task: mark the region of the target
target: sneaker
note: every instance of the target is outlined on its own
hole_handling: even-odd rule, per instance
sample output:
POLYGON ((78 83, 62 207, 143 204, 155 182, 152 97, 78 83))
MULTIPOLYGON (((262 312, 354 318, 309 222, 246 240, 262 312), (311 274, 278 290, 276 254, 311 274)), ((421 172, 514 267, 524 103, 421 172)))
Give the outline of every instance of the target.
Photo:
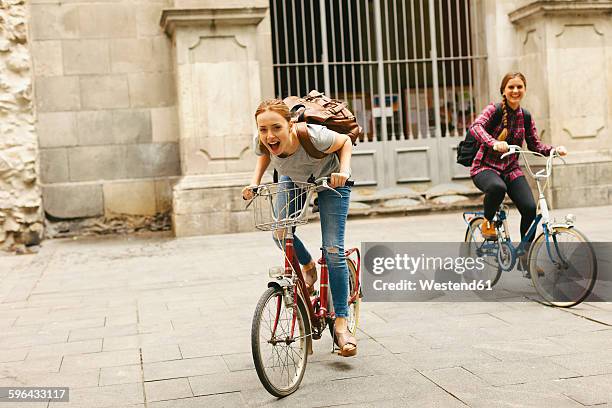
POLYGON ((483 237, 484 238, 488 240, 493 240, 497 239, 497 235, 494 222, 485 219, 483 223, 481 225, 481 233, 483 237))

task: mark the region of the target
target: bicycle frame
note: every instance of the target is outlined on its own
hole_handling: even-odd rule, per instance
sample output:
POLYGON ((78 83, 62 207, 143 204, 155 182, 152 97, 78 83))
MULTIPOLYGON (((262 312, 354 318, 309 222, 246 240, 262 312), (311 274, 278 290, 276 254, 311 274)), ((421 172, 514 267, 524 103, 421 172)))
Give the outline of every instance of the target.
MULTIPOLYGON (((315 304, 319 301, 319 312, 314 315, 320 319, 329 318, 334 318, 334 313, 329 313, 329 301, 327 288, 329 287, 329 271, 324 257, 322 257, 318 260, 318 264, 321 265, 320 280, 320 291, 319 296, 312 299, 313 309, 315 304)), ((360 281, 360 264, 361 260, 360 253, 358 248, 353 248, 345 251, 345 257, 347 258, 355 252, 357 255, 357 267, 356 283, 355 287, 361 288, 360 281)), ((355 301, 355 300, 360 294, 358 290, 354 293, 348 295, 350 295, 348 302, 349 304, 355 301)))
MULTIPOLYGON (((285 238, 284 253, 285 263, 283 276, 269 282, 267 287, 277 286, 283 290, 283 295, 291 297, 292 306, 296 307, 299 297, 305 303, 311 327, 315 332, 320 333, 324 330, 327 319, 333 319, 336 315, 331 311, 329 307, 331 299, 328 297, 329 277, 329 272, 324 256, 317 261, 320 266, 320 292, 317 296, 311 297, 307 291, 304 279, 295 251, 293 244, 293 233, 289 232, 285 238), (318 303, 318 307, 315 311, 315 309, 318 303)), ((360 253, 358 248, 353 248, 345 251, 345 257, 349 258, 352 254, 356 254, 357 262, 356 268, 355 287, 359 289, 354 293, 350 293, 348 304, 353 303, 360 295, 360 268, 361 260, 360 253)), ((281 300, 279 297, 272 335, 275 335, 281 308, 281 300)), ((295 325, 295 316, 294 314, 291 327, 291 337, 293 337, 295 325)), ((312 335, 315 333, 310 333, 307 335, 312 335)))
MULTIPOLYGON (((537 224, 541 221, 546 243, 547 253, 550 259, 556 266, 560 266, 553 256, 550 246, 550 241, 551 235, 555 246, 555 251, 563 266, 567 266, 567 261, 564 260, 559 250, 558 243, 550 225, 551 220, 548 206, 540 180, 549 178, 552 172, 552 162, 555 157, 558 157, 565 162, 559 155, 553 150, 547 158, 545 168, 539 171, 534 174, 529 163, 523 156, 526 168, 528 172, 536 182, 538 193, 538 203, 540 212, 532 223, 528 232, 521 242, 520 246, 526 246, 529 240, 535 233, 535 229, 537 228, 537 224)), ((502 156, 502 158, 506 155, 517 153, 523 155, 527 153, 545 157, 539 153, 522 150, 520 146, 514 145, 509 145, 509 151, 502 156)), ((554 226, 563 226, 568 228, 572 228, 574 224, 568 223, 563 224, 557 224, 554 226)))
MULTIPOLYGON (((560 253, 558 243, 551 227, 561 226, 572 228, 574 224, 568 223, 557 223, 551 226, 551 220, 548 205, 544 193, 544 189, 541 184, 541 180, 550 177, 552 166, 552 161, 555 156, 553 152, 547 159, 546 165, 544 169, 540 170, 534 174, 527 160, 525 159, 526 168, 528 172, 536 182, 538 193, 538 207, 540 211, 537 213, 527 232, 516 247, 511 242, 508 231, 506 212, 503 203, 496 213, 497 219, 503 223, 505 235, 505 238, 509 243, 513 257, 524 255, 529 245, 537 230, 538 224, 541 223, 546 243, 547 253, 551 261, 557 266, 562 265, 567 265, 567 261, 563 259, 560 253), (559 264, 553 256, 550 243, 551 237, 555 247, 555 251, 561 261, 559 264)), ((475 217, 484 217, 484 211, 475 211, 473 212, 463 212, 463 219, 471 229, 470 222, 475 217)), ((502 156, 502 158, 510 154, 518 153, 521 154, 529 153, 544 157, 539 153, 522 150, 520 146, 510 145, 509 151, 502 156)), ((496 242, 489 245, 486 242, 481 245, 481 249, 497 250, 498 243, 496 242)))
MULTIPOLYGON (((292 306, 296 307, 299 296, 306 306, 309 320, 312 324, 317 323, 313 317, 315 314, 313 304, 307 299, 310 299, 306 289, 305 283, 293 244, 293 234, 290 230, 285 238, 284 253, 285 263, 283 276, 269 282, 267 287, 277 286, 282 288, 284 296, 290 296, 292 301, 292 306), (292 289, 290 293, 287 293, 289 289, 292 289)), ((276 333, 277 324, 280 312, 280 304, 278 304, 272 334, 276 333)), ((293 337, 296 317, 294 313, 291 328, 291 337, 293 337)))
MULTIPOLYGON (((295 251, 293 244, 293 233, 289 232, 285 239, 285 247, 284 256, 285 260, 284 275, 268 283, 268 287, 276 286, 282 288, 284 296, 291 296, 292 306, 296 307, 299 297, 303 301, 306 307, 311 328, 316 330, 306 335, 314 335, 314 332, 320 333, 324 330, 327 319, 332 319, 336 316, 329 310, 330 300, 328 296, 329 278, 329 272, 324 256, 318 260, 318 264, 321 265, 320 274, 320 292, 318 296, 311 297, 307 291, 304 279, 295 251), (315 310, 315 305, 319 304, 317 312, 315 310), (292 291, 288 293, 289 289, 293 289, 292 291)), ((360 296, 360 272, 361 260, 360 253, 358 248, 353 248, 344 252, 347 258, 353 254, 357 255, 357 270, 355 286, 359 290, 351 294, 347 303, 352 303, 360 296)), ((278 298, 277 309, 272 334, 274 337, 279 319, 282 299, 278 298)), ((294 315, 292 321, 290 334, 293 338, 296 320, 294 315)))

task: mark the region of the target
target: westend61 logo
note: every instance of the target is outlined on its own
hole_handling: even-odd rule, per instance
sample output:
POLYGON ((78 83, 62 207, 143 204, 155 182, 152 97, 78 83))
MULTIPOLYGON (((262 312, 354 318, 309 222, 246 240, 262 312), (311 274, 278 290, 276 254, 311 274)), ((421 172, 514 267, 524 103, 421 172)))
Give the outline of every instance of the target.
POLYGON ((413 243, 401 242, 387 243, 362 243, 362 250, 364 257, 364 268, 367 273, 363 274, 363 285, 364 301, 407 301, 430 300, 440 298, 442 294, 450 293, 454 301, 465 293, 472 295, 476 292, 491 292, 492 285, 486 260, 476 254, 474 248, 464 243, 413 243))

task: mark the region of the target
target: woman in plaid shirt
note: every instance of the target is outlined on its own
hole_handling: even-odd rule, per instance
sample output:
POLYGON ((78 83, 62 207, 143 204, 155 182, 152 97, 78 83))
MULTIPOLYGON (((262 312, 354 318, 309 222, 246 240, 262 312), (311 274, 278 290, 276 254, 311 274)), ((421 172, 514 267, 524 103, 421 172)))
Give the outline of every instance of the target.
MULTIPOLYGON (((487 239, 496 239, 496 233, 492 221, 499 206, 507 193, 518 209, 521 215, 520 235, 524 237, 536 215, 536 206, 532 192, 519 166, 518 155, 510 155, 502 160, 501 155, 509 150, 509 144, 522 146, 525 140, 529 149, 547 156, 554 147, 541 142, 538 137, 534 121, 526 124, 524 112, 520 105, 526 91, 526 79, 522 73, 507 73, 503 78, 500 87, 502 98, 501 108, 503 113, 501 123, 495 124, 493 119, 497 108, 495 104, 489 104, 471 125, 472 133, 481 144, 471 167, 470 174, 476 186, 485 193, 484 204, 485 221, 482 225, 482 236, 487 239)), ((555 149, 562 156, 568 152, 563 145, 555 149)))

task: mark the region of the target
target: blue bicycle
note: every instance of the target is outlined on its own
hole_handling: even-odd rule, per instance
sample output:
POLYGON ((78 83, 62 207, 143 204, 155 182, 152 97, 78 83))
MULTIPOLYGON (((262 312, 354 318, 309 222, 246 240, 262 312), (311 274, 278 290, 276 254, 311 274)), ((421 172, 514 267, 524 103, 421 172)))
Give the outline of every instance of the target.
POLYGON ((521 146, 510 145, 508 152, 502 155, 502 159, 511 154, 519 154, 523 157, 528 174, 535 180, 538 191, 538 212, 525 237, 515 246, 511 241, 507 219, 508 207, 502 204, 494 217, 496 239, 486 239, 482 236, 481 226, 485 219, 482 211, 463 212, 463 218, 467 225, 465 236, 469 256, 483 258, 485 267, 478 278, 491 281, 491 287, 497 283, 502 273, 514 269, 520 256, 519 269, 523 270, 524 277, 530 277, 536 290, 543 299, 545 304, 560 307, 572 307, 584 301, 592 291, 597 278, 597 260, 592 246, 584 234, 574 227, 575 217, 569 214, 560 223, 551 218, 544 191, 552 170, 553 159, 561 157, 553 150, 547 158, 545 167, 534 174, 524 155, 527 153, 542 157, 546 157, 539 153, 521 149, 521 146), (530 246, 529 242, 538 230, 538 224, 542 229, 530 246))

